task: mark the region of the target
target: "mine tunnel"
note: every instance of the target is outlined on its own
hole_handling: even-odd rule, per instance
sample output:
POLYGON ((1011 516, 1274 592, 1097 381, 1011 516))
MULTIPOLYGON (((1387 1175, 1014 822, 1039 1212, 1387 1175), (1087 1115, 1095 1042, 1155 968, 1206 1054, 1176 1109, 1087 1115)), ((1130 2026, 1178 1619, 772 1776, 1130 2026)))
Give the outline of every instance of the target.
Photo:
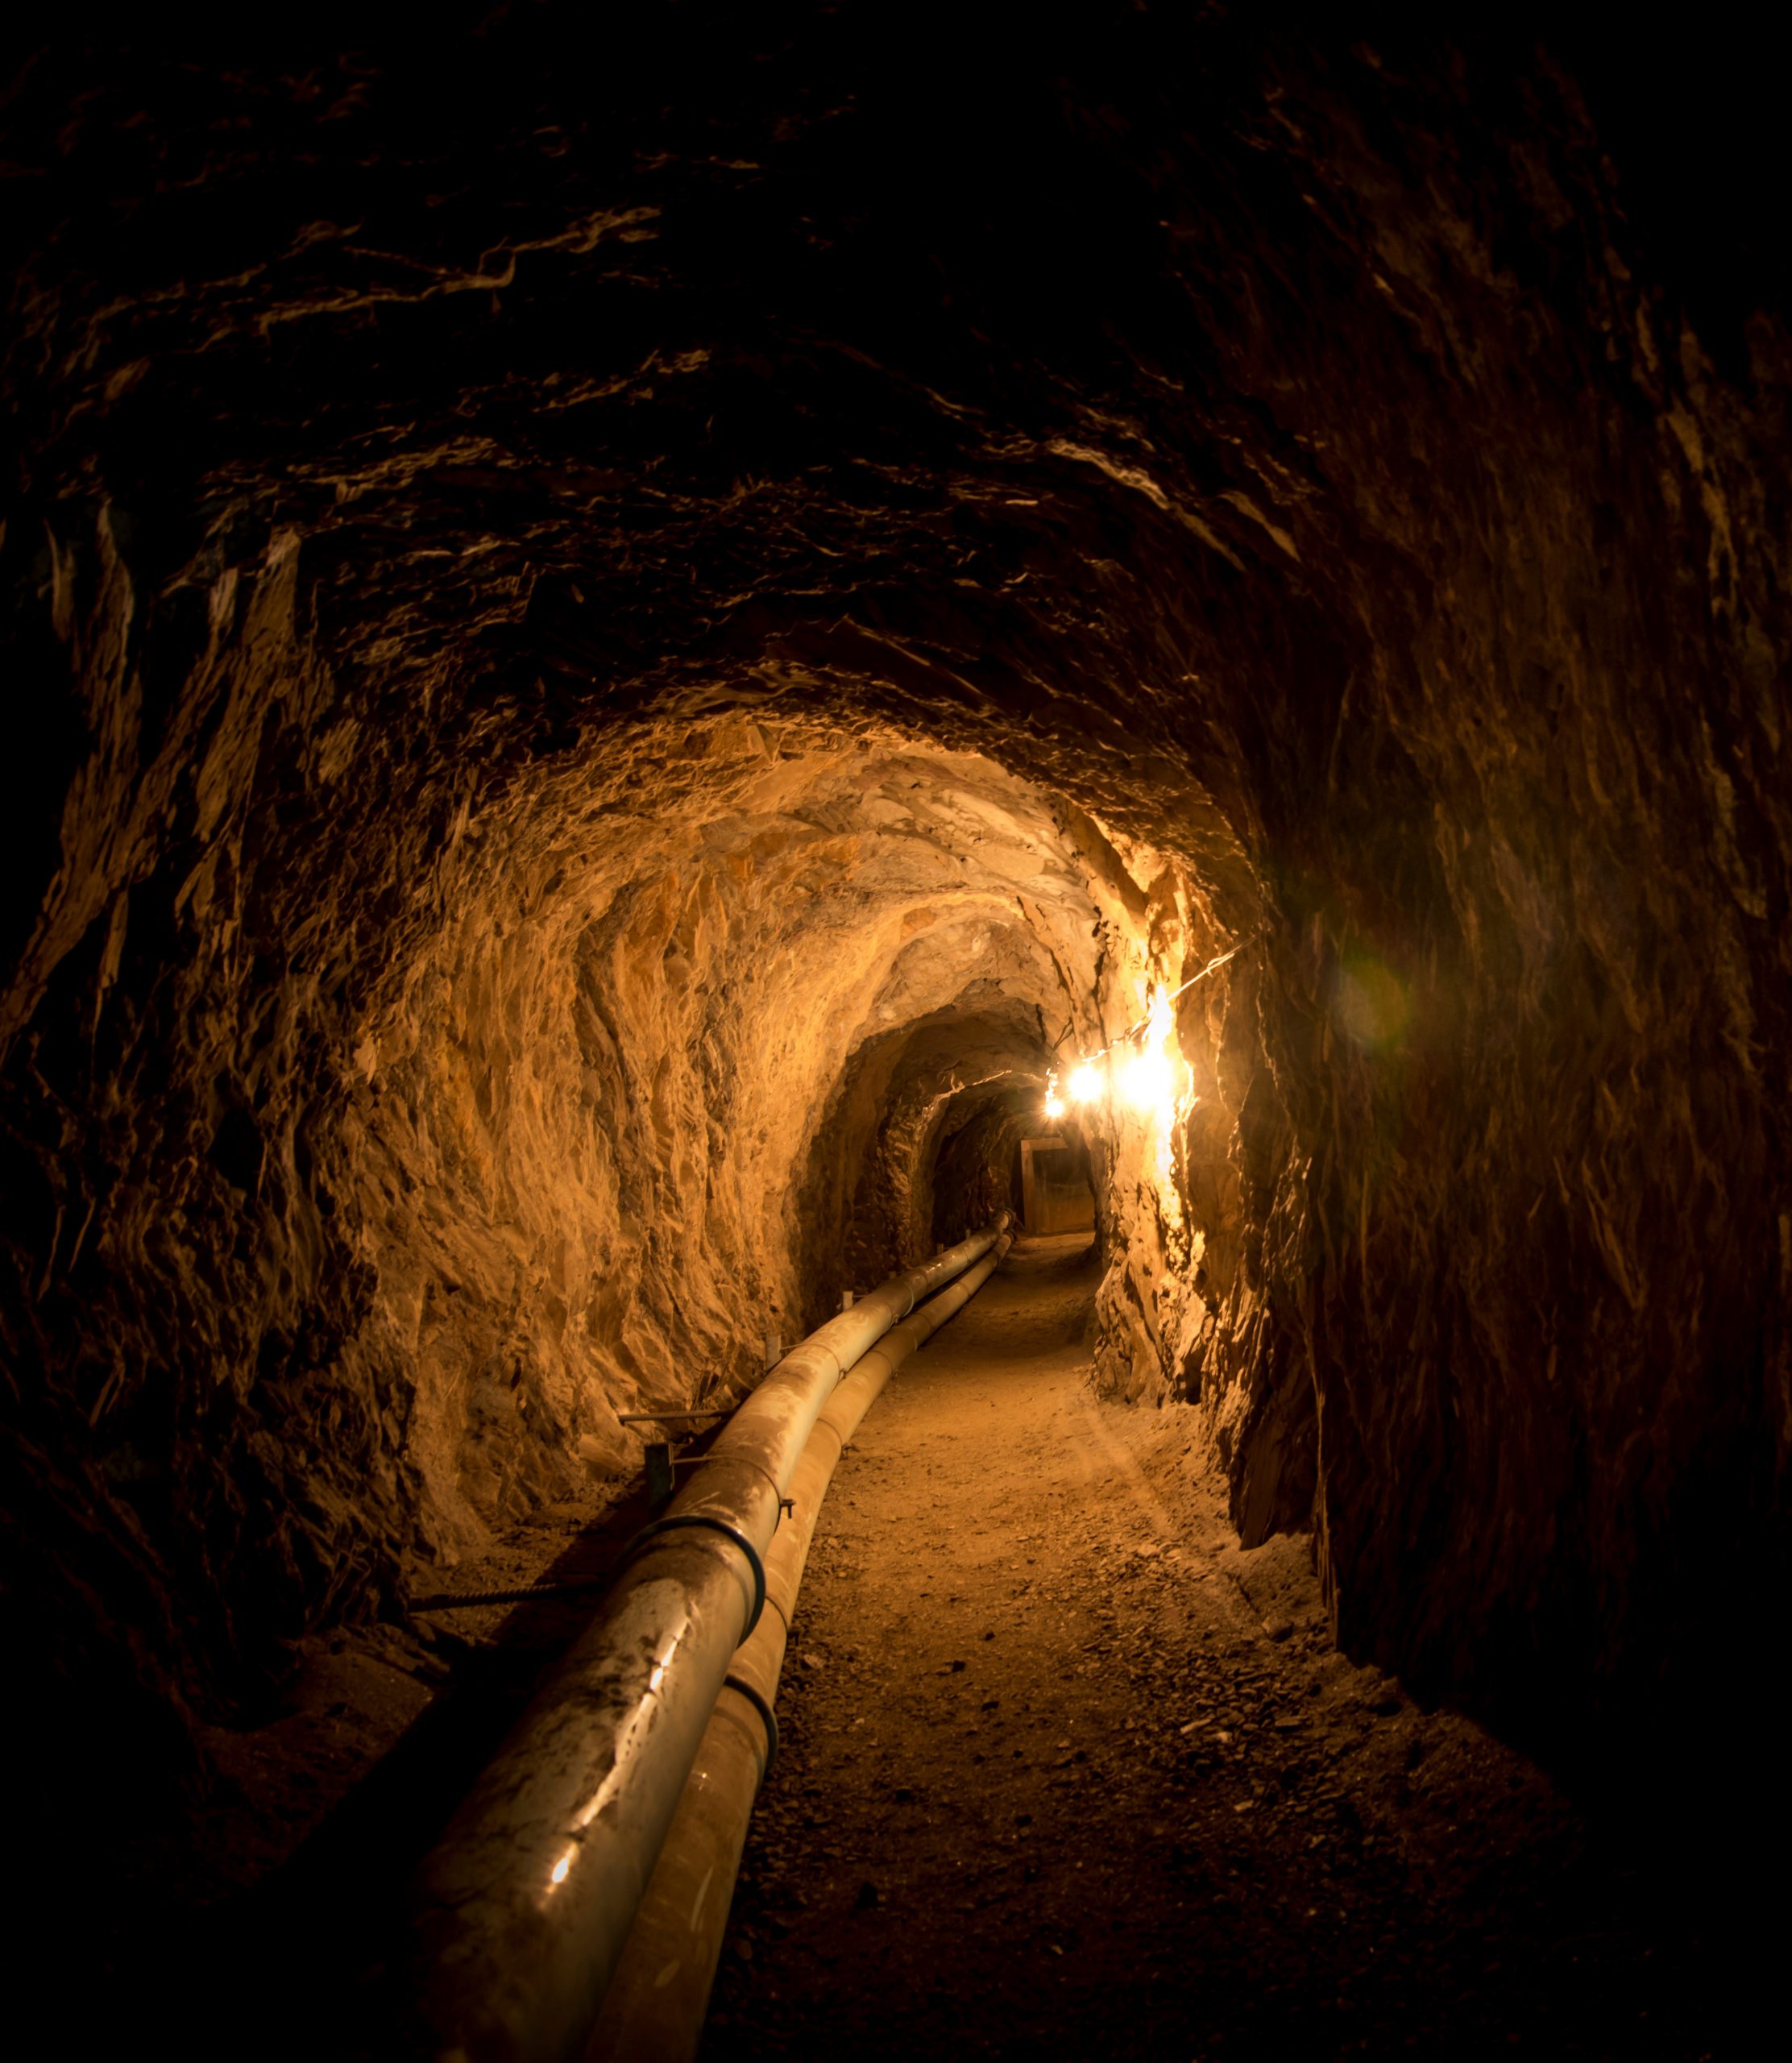
POLYGON ((4 980, 0 987, 0 1592, 6 1663, 13 2053, 468 2058, 1753 2057, 1786 1913, 1782 1646, 1790 1430, 1788 326, 1773 68, 1718 11, 1668 44, 1549 19, 1319 26, 1289 11, 1091 5, 1012 21, 873 8, 578 10, 545 2, 396 19, 323 7, 208 34, 143 15, 15 25, 0 110, 7 208, 4 980))

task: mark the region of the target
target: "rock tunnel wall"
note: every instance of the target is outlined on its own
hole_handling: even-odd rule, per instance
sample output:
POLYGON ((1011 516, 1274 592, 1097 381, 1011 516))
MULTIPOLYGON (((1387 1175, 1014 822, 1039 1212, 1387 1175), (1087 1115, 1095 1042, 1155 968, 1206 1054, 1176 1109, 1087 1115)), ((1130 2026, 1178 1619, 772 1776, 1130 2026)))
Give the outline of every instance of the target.
POLYGON ((397 1608, 408 1567, 463 1553, 509 1514, 628 1462, 616 1409, 749 1380, 766 1305, 784 1331, 1004 1191, 1020 1094, 1065 1019, 1090 1051, 1213 957, 1239 952, 1176 1003, 1175 1123, 1089 1119, 1105 1249, 1099 1379, 1202 1405, 1248 1538, 1310 1524, 1343 1638, 1440 1689, 1514 1705, 1701 1668, 1718 1558, 1782 1554, 1792 1202, 1786 1193, 1786 332, 1757 318, 1719 372, 1673 293, 1651 282, 1576 85, 1547 54, 1294 44, 1228 23, 1103 13, 985 72, 865 46, 825 13, 778 39, 720 24, 568 64, 572 17, 545 7, 388 47, 371 31, 223 64, 156 48, 44 51, 9 102, 15 284, 5 379, 18 446, 1 551, 18 705, 3 1009, 10 1604, 30 1646, 168 1698, 268 1679, 288 1642, 338 1612, 397 1608))

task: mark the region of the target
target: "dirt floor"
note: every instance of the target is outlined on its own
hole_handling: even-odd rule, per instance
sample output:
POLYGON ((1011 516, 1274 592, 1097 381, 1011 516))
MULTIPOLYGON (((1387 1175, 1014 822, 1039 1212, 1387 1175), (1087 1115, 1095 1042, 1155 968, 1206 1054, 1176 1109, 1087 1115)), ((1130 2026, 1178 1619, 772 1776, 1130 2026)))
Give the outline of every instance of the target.
MULTIPOLYGON (((1351 2056, 1755 2058, 1773 2053, 1740 2001, 1776 1970, 1782 1898, 1665 1860, 1642 1797, 1628 1841, 1589 1828, 1535 1766, 1461 1716, 1417 1710, 1400 1686, 1332 1650, 1304 1539, 1239 1552, 1220 1484, 1198 1466, 1195 1413, 1097 1403, 1087 1387, 1095 1268, 1084 1235, 1022 1243, 966 1310, 903 1369, 864 1422, 823 1510, 778 1706, 783 1747, 756 1812, 703 2048, 704 2063, 761 2058, 1325 2059, 1351 2056), (1721 1915, 1753 1911, 1750 1939, 1721 1915)), ((280 1711, 207 1737, 215 1771, 209 1830, 149 1849, 116 1881, 80 1986, 87 2034, 62 2053, 116 2053, 153 2028, 189 2058, 330 2056, 391 2063, 393 1968, 410 1871, 589 1613, 607 1571, 649 1513, 639 1487, 619 1503, 545 1510, 450 1581, 459 1595, 544 1579, 594 1585, 570 1596, 442 1613, 317 1641, 280 1711)))
POLYGON ((1352 1665, 1330 1646, 1305 1541, 1283 1538, 1241 1553, 1217 1484, 1196 1466, 1193 1412, 1101 1405, 1089 1392, 1089 1314, 1097 1278, 1083 1236, 1023 1242, 973 1304, 898 1376, 843 1459, 820 1520, 779 1705, 784 1746, 756 1812, 703 2053, 706 2063, 768 2057, 1255 2057, 1761 2055, 1753 2030, 1722 2028, 1730 1993, 1646 1876, 1615 1863, 1537 1768, 1462 1716, 1418 1711, 1394 1681, 1352 1665))

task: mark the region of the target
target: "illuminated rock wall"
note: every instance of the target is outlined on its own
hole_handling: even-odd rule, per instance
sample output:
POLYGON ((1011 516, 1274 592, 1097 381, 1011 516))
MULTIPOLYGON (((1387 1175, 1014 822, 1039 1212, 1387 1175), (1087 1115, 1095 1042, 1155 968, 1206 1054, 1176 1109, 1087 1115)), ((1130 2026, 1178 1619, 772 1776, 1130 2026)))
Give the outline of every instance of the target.
POLYGON ((1576 89, 1548 60, 1295 48, 1131 12, 979 71, 857 46, 835 16, 759 52, 747 27, 569 62, 570 15, 545 9, 431 41, 226 68, 164 48, 44 60, 13 103, 16 469, 2 556, 21 709, 7 806, 26 855, 8 884, 4 1338, 18 1434, 5 1501, 35 1584, 27 1637, 155 1687, 263 1676, 304 1629, 380 1603, 512 1513, 628 1465, 617 1409, 745 1379, 767 1301, 785 1333, 1006 1191, 1006 1156, 1064 1024, 1091 1051, 1213 956, 1241 951, 1176 1005, 1176 1115, 1090 1119, 1105 1251, 1097 1377, 1130 1397, 1197 1401, 1251 1538, 1310 1523, 1345 1639, 1433 1684, 1521 1706, 1700 1669, 1715 1576, 1782 1554, 1787 1289, 1785 334, 1762 318, 1722 379, 1674 300, 1646 280, 1576 89))

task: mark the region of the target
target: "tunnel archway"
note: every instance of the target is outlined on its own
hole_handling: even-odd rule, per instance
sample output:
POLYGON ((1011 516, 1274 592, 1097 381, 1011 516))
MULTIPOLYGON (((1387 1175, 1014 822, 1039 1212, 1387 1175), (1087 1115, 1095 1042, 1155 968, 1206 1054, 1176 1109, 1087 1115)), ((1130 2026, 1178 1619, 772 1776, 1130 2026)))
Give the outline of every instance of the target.
POLYGON ((1162 1004, 1171 1101, 1083 1119, 1100 1252, 1090 1382, 1102 1397, 1190 1408, 1245 1546, 1310 1537, 1337 1639, 1595 1777, 1700 1716, 1713 1678, 1750 1685, 1752 1570, 1784 1573, 1787 1391, 1786 612, 1784 309, 1734 307, 1633 199, 1661 191, 1595 48, 1337 37, 1106 10, 983 66, 862 44, 825 9, 794 31, 637 23, 587 74, 551 7, 404 35, 300 24, 292 52, 50 40, 7 101, 16 334, 4 367, 17 443, 0 554, 22 715, 5 799, 25 854, 6 884, 0 1189, 9 1642, 44 1686, 20 1753, 78 1775, 128 1713, 143 1794, 185 1811, 217 1733, 273 1709, 321 1646, 411 1623, 416 1599, 543 1513, 621 1494, 641 1461, 633 1413, 740 1396, 782 1339, 1010 1200, 1014 1156, 1060 1060, 1101 1056, 1162 1004))

